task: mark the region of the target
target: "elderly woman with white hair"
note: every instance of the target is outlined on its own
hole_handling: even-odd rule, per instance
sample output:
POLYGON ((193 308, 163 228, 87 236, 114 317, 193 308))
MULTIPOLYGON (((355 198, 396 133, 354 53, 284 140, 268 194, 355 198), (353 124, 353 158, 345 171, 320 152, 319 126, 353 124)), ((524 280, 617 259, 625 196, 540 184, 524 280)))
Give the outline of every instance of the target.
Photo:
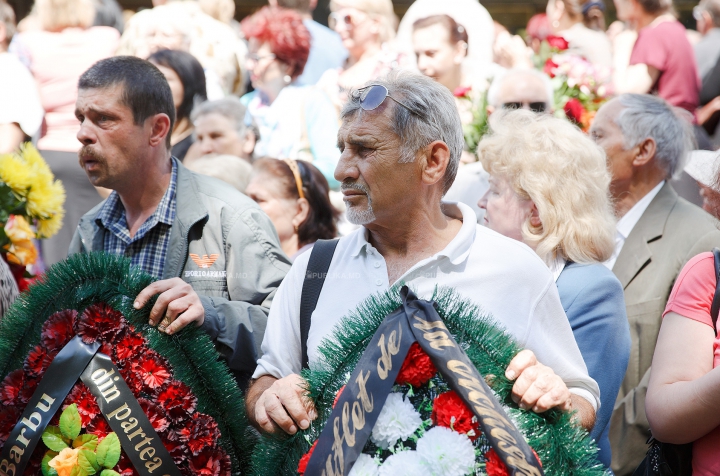
POLYGON ((601 263, 613 255, 615 224, 609 194, 610 177, 607 169, 604 152, 576 127, 563 120, 547 115, 538 115, 526 110, 499 111, 490 118, 490 132, 478 146, 478 157, 490 175, 490 188, 478 205, 486 210, 485 223, 491 229, 528 245, 544 260, 554 275, 561 301, 590 375, 600 386, 602 403, 591 435, 600 446, 599 458, 607 467, 610 463, 609 422, 615 400, 627 367, 631 343, 625 308, 622 286, 614 274, 601 263))

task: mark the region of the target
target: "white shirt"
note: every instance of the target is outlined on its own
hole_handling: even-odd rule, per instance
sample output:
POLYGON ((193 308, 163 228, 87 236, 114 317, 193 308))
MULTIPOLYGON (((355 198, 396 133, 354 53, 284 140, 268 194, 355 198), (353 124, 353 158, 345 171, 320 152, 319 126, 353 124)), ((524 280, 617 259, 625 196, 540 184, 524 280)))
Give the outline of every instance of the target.
POLYGON ((665 183, 665 181, 662 181, 640 200, 617 222, 616 229, 615 249, 611 258, 603 263, 608 269, 612 270, 617 259, 622 249, 627 238, 650 204, 665 183))
MULTIPOLYGON (((550 367, 562 378, 573 393, 583 396, 595 407, 599 407, 599 386, 589 376, 561 303, 552 275, 543 261, 527 246, 479 225, 471 208, 463 204, 444 203, 445 215, 463 219, 462 227, 454 239, 440 252, 417 263, 398 280, 407 283, 421 299, 430 299, 437 285, 451 287, 464 298, 472 301, 489 314, 517 340, 520 345, 533 351, 540 362, 550 367)), ((367 240, 367 230, 362 227, 339 241, 314 313, 308 337, 308 358, 311 366, 318 361, 318 346, 332 331, 341 318, 354 310, 360 303, 373 294, 386 292, 390 286, 385 259, 367 240)), ((310 253, 304 253, 298 257, 277 292, 272 304, 262 346, 263 353, 253 378, 268 374, 278 378, 301 372, 301 352, 299 314, 302 287, 310 253)))

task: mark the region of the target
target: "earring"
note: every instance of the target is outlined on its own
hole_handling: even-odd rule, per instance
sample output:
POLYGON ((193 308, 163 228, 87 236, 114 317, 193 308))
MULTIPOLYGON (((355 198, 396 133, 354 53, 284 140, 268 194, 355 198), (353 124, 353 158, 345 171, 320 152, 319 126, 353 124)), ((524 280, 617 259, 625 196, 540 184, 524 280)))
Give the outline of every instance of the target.
POLYGON ((558 28, 560 25, 560 24, 558 20, 554 20, 552 23, 552 25, 554 28, 558 28))
POLYGON ((283 79, 286 84, 290 84, 292 80, 291 76, 289 75, 285 75, 283 78, 283 79))
POLYGON ((294 225, 294 230, 296 234, 298 233, 299 229, 298 225, 294 225))

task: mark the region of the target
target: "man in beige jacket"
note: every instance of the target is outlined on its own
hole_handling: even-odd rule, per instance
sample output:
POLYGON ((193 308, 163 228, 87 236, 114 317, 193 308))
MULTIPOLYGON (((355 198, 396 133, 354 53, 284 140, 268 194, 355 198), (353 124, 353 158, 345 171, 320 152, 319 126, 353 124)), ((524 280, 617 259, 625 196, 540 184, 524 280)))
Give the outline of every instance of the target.
MULTIPOLYGON (((605 149, 612 176, 611 191, 618 220, 615 252, 606 265, 611 268, 623 285, 632 341, 630 360, 625 378, 616 401, 611 423, 612 470, 618 475, 630 475, 645 456, 650 431, 645 412, 645 397, 652 359, 664 309, 676 277, 686 262, 695 255, 720 245, 720 232, 714 219, 700 208, 679 197, 668 181, 682 170, 682 163, 692 144, 691 123, 660 98, 648 95, 625 94, 609 102, 599 110, 590 132, 595 141, 605 149)), ((602 405, 612 404, 615 396, 601 395, 602 405)))

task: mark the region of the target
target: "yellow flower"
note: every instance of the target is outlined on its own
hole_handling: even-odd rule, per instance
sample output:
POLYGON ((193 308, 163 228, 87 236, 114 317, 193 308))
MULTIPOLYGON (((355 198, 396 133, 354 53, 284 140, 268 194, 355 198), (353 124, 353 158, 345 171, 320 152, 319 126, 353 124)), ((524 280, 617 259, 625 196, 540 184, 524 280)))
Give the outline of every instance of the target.
POLYGON ((70 448, 65 448, 56 456, 47 463, 51 468, 55 469, 59 476, 70 476, 72 470, 77 464, 79 448, 72 449, 70 448))
POLYGON ((47 219, 42 219, 38 220, 37 225, 37 230, 38 238, 49 238, 55 235, 61 228, 63 224, 64 213, 61 209, 61 211, 55 214, 51 217, 47 219))
POLYGON ((14 155, 8 154, 0 155, 0 180, 6 184, 19 196, 25 196, 33 181, 33 174, 31 170, 22 159, 14 155))
POLYGON ((10 263, 26 266, 35 263, 37 256, 37 250, 32 241, 35 236, 30 226, 23 216, 15 215, 11 215, 4 228, 6 234, 10 240, 10 244, 6 246, 7 254, 7 258, 10 263))
POLYGON ((39 218, 51 218, 54 214, 63 212, 63 204, 65 200, 65 191, 62 183, 58 180, 54 182, 40 180, 33 183, 27 195, 27 210, 30 215, 39 218))

